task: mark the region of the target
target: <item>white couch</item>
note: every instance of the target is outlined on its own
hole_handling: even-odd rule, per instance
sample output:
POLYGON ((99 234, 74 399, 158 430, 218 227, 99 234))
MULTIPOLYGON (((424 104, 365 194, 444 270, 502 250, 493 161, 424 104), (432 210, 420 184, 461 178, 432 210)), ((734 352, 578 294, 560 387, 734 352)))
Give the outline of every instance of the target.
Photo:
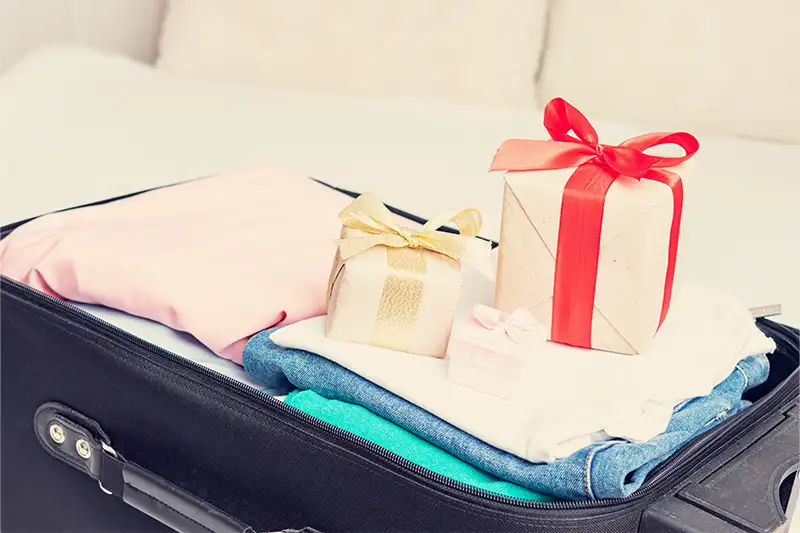
MULTIPOLYGON (((373 190, 388 200, 426 216, 445 208, 473 205, 485 212, 487 234, 497 236, 502 178, 485 172, 497 145, 507 137, 544 137, 537 103, 563 93, 590 115, 604 142, 617 142, 652 128, 687 128, 698 133, 702 147, 686 180, 687 202, 680 265, 684 276, 723 285, 751 306, 782 302, 785 322, 800 324, 796 207, 800 150, 790 94, 796 80, 792 64, 783 70, 764 67, 764 53, 780 49, 780 22, 756 40, 765 50, 746 54, 738 43, 724 53, 719 43, 732 33, 705 20, 672 29, 688 12, 689 0, 674 0, 672 14, 659 19, 684 42, 675 51, 682 61, 665 64, 667 53, 651 57, 642 51, 649 33, 639 27, 641 42, 607 39, 585 27, 580 0, 497 0, 505 9, 485 18, 487 0, 464 0, 476 10, 454 19, 475 29, 475 41, 448 37, 453 18, 447 11, 430 11, 427 0, 408 1, 409 11, 389 18, 379 11, 361 11, 358 19, 328 11, 315 25, 296 25, 265 35, 240 29, 250 0, 219 2, 192 0, 193 7, 235 6, 229 15, 209 17, 209 11, 172 12, 158 38, 163 7, 161 0, 146 0, 147 9, 132 9, 133 0, 104 3, 74 1, 69 9, 85 9, 97 24, 121 25, 132 18, 141 29, 141 42, 126 32, 118 41, 111 30, 93 38, 79 37, 52 23, 47 38, 35 39, 36 14, 28 8, 41 0, 7 0, 27 22, 29 44, 50 40, 77 41, 153 62, 157 40, 162 40, 162 56, 156 68, 117 55, 59 44, 28 56, 0 77, 0 213, 4 222, 147 187, 238 168, 266 160, 358 190, 373 190), (398 35, 373 30, 348 42, 347 36, 377 20, 412 33, 414 46, 397 48, 398 35), (328 34, 307 49, 300 46, 334 21, 340 29, 338 49, 326 52, 326 44, 338 42, 328 34), (463 69, 458 61, 484 53, 481 66, 500 69, 488 78, 463 69), (282 62, 240 50, 265 45, 264 55, 279 48, 275 40, 288 39, 282 62), (785 83, 766 95, 755 75, 772 76, 785 83), (450 70, 435 75, 439 85, 427 92, 422 81, 438 65, 450 70), (628 83, 620 68, 644 76, 642 83, 628 83), (707 32, 713 38, 701 54, 695 49, 707 32), (359 64, 342 74, 330 65, 359 64), (741 62, 760 60, 747 71, 738 71, 741 62), (730 78, 741 72, 741 83, 730 88, 730 78), (423 14, 429 18, 421 30, 416 22, 423 14), (451 69, 442 58, 458 57, 451 69), (637 53, 621 62, 626 48, 637 53), (695 99, 688 99, 687 88, 696 90, 695 99), (376 52, 393 61, 376 61, 376 52)), ((620 31, 633 20, 647 18, 630 1, 606 0, 629 18, 604 22, 620 31)), ((268 0, 270 18, 292 3, 288 0, 268 0)), ((5 62, 13 64, 23 48, 4 45, 0 36, 0 54, 13 48, 5 62)), ((751 14, 731 18, 732 32, 737 33, 751 14)), ((790 11, 797 8, 793 0, 770 0, 790 11)), ((372 0, 341 0, 353 8, 372 0)), ((676 38, 658 44, 674 47, 676 38)), ((284 14, 296 22, 298 13, 284 14)))
POLYGON ((637 0, 380 0, 155 0, 116 0, 107 3, 90 0, 5 0, 0 6, 0 64, 10 65, 39 44, 71 42, 120 53, 171 71, 292 89, 315 90, 370 97, 508 107, 529 107, 557 95, 572 99, 593 116, 624 120, 671 129, 678 128, 800 143, 800 35, 794 28, 800 17, 800 4, 794 0, 767 0, 754 7, 723 0, 648 2, 637 0))

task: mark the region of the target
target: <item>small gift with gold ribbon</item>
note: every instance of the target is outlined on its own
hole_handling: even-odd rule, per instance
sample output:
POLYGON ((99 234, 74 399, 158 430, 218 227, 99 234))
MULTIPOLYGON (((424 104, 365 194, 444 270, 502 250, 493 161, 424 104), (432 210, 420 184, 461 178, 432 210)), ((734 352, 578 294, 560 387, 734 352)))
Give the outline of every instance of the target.
POLYGON ((544 109, 544 123, 551 140, 511 139, 500 145, 490 169, 506 171, 495 306, 506 311, 522 307, 529 309, 540 323, 549 326, 551 340, 575 346, 629 354, 641 353, 668 314, 674 282, 683 202, 682 164, 697 152, 699 144, 690 133, 650 133, 635 137, 616 146, 601 144, 594 129, 585 116, 563 99, 555 98, 544 109), (660 157, 644 151, 668 144, 685 152, 679 157, 660 157))
POLYGON ((374 195, 367 193, 358 197, 339 214, 343 227, 329 282, 326 331, 329 338, 375 346, 422 355, 441 358, 444 354, 460 296, 462 280, 461 262, 469 263, 483 273, 490 275, 489 242, 476 238, 481 226, 481 215, 475 208, 441 213, 419 228, 399 226, 393 215, 374 195), (460 234, 436 230, 449 223, 455 224, 460 234))
POLYGON ((508 313, 483 305, 475 305, 472 315, 455 325, 447 350, 448 378, 456 383, 509 400, 516 400, 524 385, 525 362, 541 353, 547 339, 547 332, 527 309, 521 308, 508 313))

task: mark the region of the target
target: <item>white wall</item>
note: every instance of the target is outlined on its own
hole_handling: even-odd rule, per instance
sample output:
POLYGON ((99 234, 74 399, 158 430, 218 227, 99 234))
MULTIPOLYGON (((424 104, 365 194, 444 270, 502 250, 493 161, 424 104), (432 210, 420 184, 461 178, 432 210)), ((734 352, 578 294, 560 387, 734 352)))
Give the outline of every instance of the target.
POLYGON ((16 62, 29 51, 46 44, 61 43, 82 44, 105 50, 124 54, 145 62, 152 62, 156 56, 158 37, 165 0, 0 0, 0 68, 5 69, 16 62))

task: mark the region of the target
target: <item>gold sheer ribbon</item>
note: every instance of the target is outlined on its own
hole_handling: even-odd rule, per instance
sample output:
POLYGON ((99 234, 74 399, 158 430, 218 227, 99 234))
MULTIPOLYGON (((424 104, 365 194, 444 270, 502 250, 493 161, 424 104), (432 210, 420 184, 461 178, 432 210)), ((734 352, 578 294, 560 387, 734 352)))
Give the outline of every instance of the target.
POLYGON ((479 232, 482 224, 480 212, 472 208, 456 211, 449 211, 438 214, 419 229, 398 226, 394 221, 393 215, 377 197, 369 192, 361 195, 340 213, 340 219, 346 227, 362 232, 365 235, 354 235, 337 241, 342 260, 346 260, 372 247, 382 245, 391 248, 401 248, 424 249, 445 255, 455 260, 466 262, 488 277, 493 277, 492 268, 489 258, 490 242, 475 238, 479 232), (436 230, 449 222, 454 223, 459 231, 459 235, 436 230))
MULTIPOLYGON (((442 357, 454 316, 428 317, 425 327, 421 329, 423 303, 426 298, 444 299, 444 309, 454 308, 459 296, 452 284, 428 286, 429 282, 436 283, 431 277, 435 271, 437 276, 447 275, 460 276, 459 262, 464 261, 489 278, 493 278, 493 268, 489 259, 490 243, 476 238, 482 224, 481 215, 476 209, 442 212, 420 228, 410 228, 397 225, 392 214, 376 196, 366 193, 358 197, 339 214, 344 226, 355 231, 344 233, 344 237, 338 241, 339 261, 344 262, 375 246, 386 246, 386 267, 379 302, 370 337, 370 344, 396 350, 411 352, 436 357, 442 357), (446 223, 454 223, 460 234, 436 231, 446 223), (443 255, 446 261, 437 261, 438 267, 432 269, 430 252, 443 255)), ((351 332, 364 331, 362 325, 348 327, 351 332)), ((354 302, 337 302, 341 305, 359 305, 354 302)))

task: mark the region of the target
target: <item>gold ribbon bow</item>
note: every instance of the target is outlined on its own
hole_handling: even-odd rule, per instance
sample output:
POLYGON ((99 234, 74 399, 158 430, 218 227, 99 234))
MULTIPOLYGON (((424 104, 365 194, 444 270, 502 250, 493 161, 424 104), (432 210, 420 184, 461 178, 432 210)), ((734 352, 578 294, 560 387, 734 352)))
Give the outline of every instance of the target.
POLYGON ((364 236, 356 235, 337 240, 341 259, 346 260, 372 247, 381 245, 394 248, 421 248, 445 255, 457 261, 464 261, 489 278, 493 278, 493 270, 489 257, 491 247, 489 242, 475 238, 483 224, 479 210, 471 208, 458 211, 449 211, 438 214, 419 229, 398 226, 394 221, 392 214, 376 196, 368 192, 361 195, 340 213, 340 219, 346 227, 363 232, 364 236), (436 230, 449 222, 455 223, 460 234, 452 234, 436 230))

